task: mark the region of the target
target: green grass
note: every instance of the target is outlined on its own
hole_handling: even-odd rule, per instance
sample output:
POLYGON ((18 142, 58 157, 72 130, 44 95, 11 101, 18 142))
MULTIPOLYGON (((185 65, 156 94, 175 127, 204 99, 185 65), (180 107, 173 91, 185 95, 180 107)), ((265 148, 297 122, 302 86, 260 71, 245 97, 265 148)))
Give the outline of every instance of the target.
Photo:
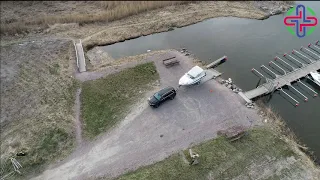
MULTIPOLYGON (((191 166, 183 160, 183 157, 179 154, 175 154, 164 160, 155 164, 141 168, 136 171, 128 173, 118 178, 120 180, 147 180, 151 179, 155 180, 159 179, 170 180, 170 179, 174 180, 179 179, 179 180, 190 179, 209 179, 208 176, 212 176, 215 180, 220 179, 231 179, 240 175, 248 175, 248 168, 252 162, 260 163, 264 161, 266 156, 273 157, 277 159, 293 156, 294 153, 285 142, 280 139, 271 131, 263 128, 257 128, 248 132, 250 133, 237 141, 231 142, 222 137, 216 138, 218 139, 208 141, 192 148, 192 150, 200 155, 200 160, 198 165, 191 166)), ((188 150, 185 150, 184 153, 187 159, 190 159, 188 150)))
POLYGON ((91 138, 107 130, 116 124, 120 120, 121 120, 128 111, 131 105, 142 96, 144 91, 150 88, 149 84, 160 78, 153 63, 154 62, 139 65, 133 68, 130 68, 115 74, 110 75, 105 78, 100 79, 83 83, 81 98, 82 104, 82 118, 84 122, 84 130, 85 136, 91 138))

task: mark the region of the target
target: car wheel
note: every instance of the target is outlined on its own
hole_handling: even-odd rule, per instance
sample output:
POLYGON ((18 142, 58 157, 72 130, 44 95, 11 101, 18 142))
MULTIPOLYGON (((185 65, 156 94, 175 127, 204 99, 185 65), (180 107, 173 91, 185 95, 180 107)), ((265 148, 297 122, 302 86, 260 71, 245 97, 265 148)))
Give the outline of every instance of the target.
POLYGON ((172 96, 171 95, 170 100, 173 100, 175 97, 176 96, 172 96))
POLYGON ((156 104, 152 107, 156 108, 159 107, 159 104, 156 104))

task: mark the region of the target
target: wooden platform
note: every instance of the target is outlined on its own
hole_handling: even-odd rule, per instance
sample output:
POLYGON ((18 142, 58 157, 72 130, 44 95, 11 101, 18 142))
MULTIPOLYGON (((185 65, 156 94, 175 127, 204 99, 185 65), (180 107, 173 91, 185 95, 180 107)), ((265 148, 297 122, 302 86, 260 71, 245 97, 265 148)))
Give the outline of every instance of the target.
POLYGON ((77 63, 78 69, 80 73, 83 72, 87 71, 86 70, 85 58, 82 44, 81 40, 80 39, 79 43, 75 43, 74 41, 74 43, 76 53, 77 63))
POLYGON ((177 64, 179 64, 179 60, 176 59, 176 56, 175 56, 173 57, 172 57, 162 60, 164 65, 167 67, 173 66, 177 64))
POLYGON ((215 61, 211 63, 206 66, 207 69, 216 67, 217 66, 223 63, 227 60, 227 56, 224 56, 215 61))

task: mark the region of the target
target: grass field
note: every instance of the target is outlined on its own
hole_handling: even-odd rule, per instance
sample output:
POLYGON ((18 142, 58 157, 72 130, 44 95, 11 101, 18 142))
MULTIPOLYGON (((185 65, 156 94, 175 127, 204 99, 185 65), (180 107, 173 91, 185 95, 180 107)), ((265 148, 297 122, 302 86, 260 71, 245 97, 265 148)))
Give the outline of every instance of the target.
POLYGON ((222 137, 202 143, 202 144, 192 147, 192 150, 200 155, 199 160, 199 164, 191 166, 187 160, 190 158, 188 150, 184 150, 183 154, 179 153, 175 154, 164 160, 155 164, 141 168, 133 172, 130 172, 118 178, 118 180, 147 180, 151 179, 158 180, 169 180, 210 179, 214 180, 227 179, 277 179, 294 177, 297 179, 306 178, 305 174, 301 173, 301 168, 304 165, 299 165, 300 161, 294 161, 298 158, 288 143, 287 143, 274 132, 269 129, 260 127, 250 130, 246 136, 235 142, 230 142, 222 137))
MULTIPOLYGON (((56 23, 77 23, 81 24, 101 22, 108 22, 121 19, 130 16, 147 11, 172 5, 176 5, 189 3, 191 1, 99 1, 95 2, 64 2, 66 8, 70 7, 70 11, 67 11, 67 9, 62 10, 62 14, 58 14, 48 13, 60 9, 61 7, 58 7, 54 4, 60 4, 63 8, 63 4, 60 2, 26 2, 17 4, 13 2, 2 2, 3 7, 2 11, 5 12, 10 11, 6 14, 12 14, 17 17, 7 17, 2 18, 1 23, 1 33, 13 34, 17 33, 26 32, 35 29, 43 29, 48 27, 48 25, 52 25, 56 23), (14 15, 14 13, 9 10, 13 8, 16 9, 17 7, 21 7, 20 11, 24 11, 24 7, 33 7, 40 10, 41 14, 34 14, 35 16, 31 18, 27 17, 21 13, 21 17, 14 15), (80 10, 84 8, 82 7, 87 7, 92 10, 91 12, 80 10), (92 9, 94 6, 96 10, 92 9)), ((31 10, 25 14, 31 14, 34 12, 31 10)))
POLYGON ((160 78, 153 63, 154 62, 139 65, 135 67, 127 69, 115 74, 110 75, 105 78, 92 81, 88 81, 83 83, 81 98, 82 104, 82 118, 84 122, 84 132, 86 137, 93 137, 107 130, 116 124, 120 120, 122 119, 124 115, 134 103, 137 100, 142 97, 144 92, 152 87, 149 84, 160 78))

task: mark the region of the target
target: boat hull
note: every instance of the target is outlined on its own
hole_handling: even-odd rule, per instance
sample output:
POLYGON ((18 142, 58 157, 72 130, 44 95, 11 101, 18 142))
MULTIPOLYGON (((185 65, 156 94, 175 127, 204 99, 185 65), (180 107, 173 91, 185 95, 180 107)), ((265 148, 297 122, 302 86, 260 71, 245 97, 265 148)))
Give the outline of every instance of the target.
POLYGON ((320 86, 320 74, 317 72, 310 72, 310 74, 315 83, 319 86, 320 86))

